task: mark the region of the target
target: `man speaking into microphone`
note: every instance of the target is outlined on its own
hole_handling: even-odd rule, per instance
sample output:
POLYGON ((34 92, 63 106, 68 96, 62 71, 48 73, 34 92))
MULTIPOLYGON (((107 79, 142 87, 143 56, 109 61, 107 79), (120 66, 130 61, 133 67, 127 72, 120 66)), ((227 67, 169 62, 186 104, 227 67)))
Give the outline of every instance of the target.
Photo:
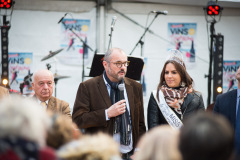
POLYGON ((120 145, 120 151, 122 154, 122 159, 130 159, 130 157, 133 153, 136 145, 141 135, 143 135, 146 131, 144 119, 143 98, 142 88, 141 84, 131 79, 125 77, 129 63, 127 56, 124 51, 118 48, 112 48, 107 51, 104 57, 103 64, 105 70, 103 74, 83 82, 79 85, 73 110, 73 121, 77 124, 79 128, 84 128, 87 133, 96 133, 100 131, 110 134, 120 145))

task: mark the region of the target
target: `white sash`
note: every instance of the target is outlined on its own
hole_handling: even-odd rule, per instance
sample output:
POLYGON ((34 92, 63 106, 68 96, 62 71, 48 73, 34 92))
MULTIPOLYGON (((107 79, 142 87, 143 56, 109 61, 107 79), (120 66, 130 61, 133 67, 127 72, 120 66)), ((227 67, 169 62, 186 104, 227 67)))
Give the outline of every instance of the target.
POLYGON ((180 129, 183 125, 183 123, 182 122, 174 112, 167 104, 164 98, 163 94, 161 90, 159 90, 159 98, 160 104, 157 99, 157 93, 156 95, 157 91, 155 90, 153 91, 152 92, 154 97, 159 107, 159 108, 163 115, 166 120, 171 127, 175 129, 180 129))

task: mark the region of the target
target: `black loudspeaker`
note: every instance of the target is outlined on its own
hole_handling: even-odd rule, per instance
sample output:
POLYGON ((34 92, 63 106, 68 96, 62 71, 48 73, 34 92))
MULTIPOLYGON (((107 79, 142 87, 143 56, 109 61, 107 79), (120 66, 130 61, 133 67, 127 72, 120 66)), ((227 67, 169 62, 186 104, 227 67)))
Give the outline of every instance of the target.
POLYGON ((222 89, 223 81, 223 50, 224 40, 224 36, 220 34, 219 34, 215 36, 215 50, 213 54, 214 65, 213 68, 214 71, 213 76, 213 101, 215 101, 217 95, 222 93, 222 90, 217 91, 219 90, 217 89, 220 88, 222 89))
POLYGON ((104 70, 103 64, 102 63, 104 58, 104 54, 102 53, 96 53, 94 56, 92 63, 91 68, 89 75, 91 77, 93 77, 98 76, 102 74, 104 70))
MULTIPOLYGON (((139 81, 140 81, 141 77, 142 70, 144 65, 144 63, 143 59, 138 57, 128 56, 128 61, 130 61, 130 63, 127 69, 127 72, 126 77, 139 81)), ((102 74, 104 70, 104 68, 102 62, 104 58, 104 54, 102 53, 99 53, 95 54, 93 59, 91 68, 89 76, 92 77, 98 76, 102 74)))
MULTIPOLYGON (((8 26, 2 26, 1 29, 1 43, 2 59, 2 70, 1 81, 3 81, 3 79, 10 81, 9 80, 8 76, 9 74, 8 56, 8 32, 10 27, 8 26)), ((7 87, 10 84, 6 84, 7 87)))

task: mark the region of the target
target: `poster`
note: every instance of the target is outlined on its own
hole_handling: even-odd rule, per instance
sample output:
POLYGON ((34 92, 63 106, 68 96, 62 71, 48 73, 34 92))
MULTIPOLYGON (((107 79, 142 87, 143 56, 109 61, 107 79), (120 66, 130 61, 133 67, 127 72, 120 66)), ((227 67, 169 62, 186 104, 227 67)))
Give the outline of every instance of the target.
POLYGON ((11 52, 10 51, 8 60, 9 62, 9 84, 11 89, 18 92, 22 92, 23 95, 29 95, 33 94, 31 83, 32 81, 31 77, 32 75, 31 70, 32 72, 32 63, 33 65, 32 57, 33 57, 32 53, 25 53, 15 52, 11 52))
POLYGON ((179 50, 183 53, 183 57, 186 64, 187 65, 191 63, 195 63, 196 61, 196 55, 195 44, 196 34, 197 24, 195 23, 168 23, 168 34, 170 41, 171 46, 168 47, 168 49, 175 49, 179 50))
POLYGON ((142 85, 143 89, 143 96, 146 96, 147 94, 147 89, 146 78, 145 74, 147 63, 147 59, 145 56, 144 60, 144 64, 141 76, 141 81, 140 81, 142 85))
POLYGON ((87 45, 88 43, 88 37, 90 24, 90 20, 78 19, 63 19, 62 23, 61 24, 61 42, 60 46, 64 49, 60 55, 59 54, 58 59, 61 63, 71 65, 81 65, 84 57, 84 59, 86 64, 89 62, 88 53, 89 49, 86 47, 83 48, 84 41, 87 45))
POLYGON ((223 90, 223 93, 230 91, 230 90, 237 89, 237 85, 238 83, 236 79, 236 73, 240 65, 240 61, 223 61, 223 88, 222 86, 223 90))

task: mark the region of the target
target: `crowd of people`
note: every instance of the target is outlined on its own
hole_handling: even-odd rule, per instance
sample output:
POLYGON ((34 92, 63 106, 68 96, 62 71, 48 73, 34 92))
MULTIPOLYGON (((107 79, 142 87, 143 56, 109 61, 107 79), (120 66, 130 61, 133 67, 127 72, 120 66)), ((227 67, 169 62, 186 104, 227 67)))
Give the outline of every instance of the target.
POLYGON ((6 88, 0 86, 0 160, 28 160, 33 159, 48 160, 143 160, 239 160, 240 150, 240 66, 236 74, 238 82, 238 89, 218 96, 212 113, 206 112, 201 93, 195 90, 193 80, 188 73, 180 51, 176 50, 171 50, 160 75, 160 80, 156 90, 152 91, 147 108, 147 117, 148 131, 145 124, 142 85, 131 79, 125 77, 129 63, 126 53, 121 48, 112 48, 106 52, 103 60, 104 74, 80 83, 73 108, 72 114, 68 103, 53 96, 54 76, 50 71, 44 69, 36 71, 33 75, 32 87, 35 93, 33 97, 22 97, 10 94, 6 88))

